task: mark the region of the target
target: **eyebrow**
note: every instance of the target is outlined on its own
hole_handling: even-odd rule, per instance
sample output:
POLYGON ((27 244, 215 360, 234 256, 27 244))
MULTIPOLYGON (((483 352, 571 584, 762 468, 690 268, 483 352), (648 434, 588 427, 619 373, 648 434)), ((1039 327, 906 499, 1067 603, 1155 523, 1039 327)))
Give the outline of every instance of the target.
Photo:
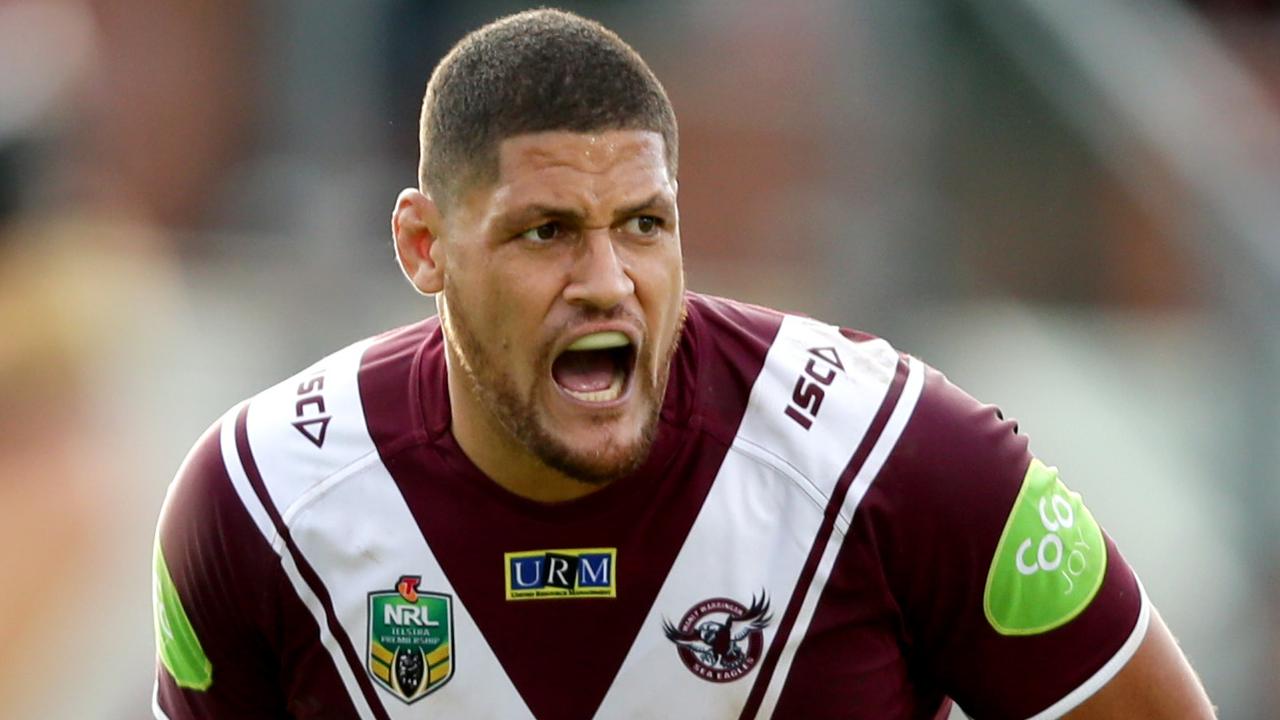
POLYGON ((663 193, 659 191, 642 201, 619 209, 615 212, 613 220, 616 221, 633 216, 644 210, 651 208, 669 212, 672 204, 667 201, 663 193))
MULTIPOLYGON (((500 221, 504 227, 520 227, 532 222, 534 218, 547 218, 551 220, 567 221, 580 225, 585 224, 587 218, 579 209, 539 204, 531 204, 503 216, 500 221)), ((663 193, 659 191, 645 199, 614 211, 612 223, 635 215, 644 210, 652 208, 670 212, 671 203, 666 200, 663 193)))

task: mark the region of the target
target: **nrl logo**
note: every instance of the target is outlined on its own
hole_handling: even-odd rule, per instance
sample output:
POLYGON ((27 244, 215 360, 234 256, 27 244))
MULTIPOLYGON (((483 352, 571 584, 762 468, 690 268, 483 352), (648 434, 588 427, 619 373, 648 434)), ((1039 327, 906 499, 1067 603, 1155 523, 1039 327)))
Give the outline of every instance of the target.
POLYGON ((377 683, 406 703, 413 703, 440 688, 452 677, 452 609, 450 595, 419 591, 421 576, 401 576, 393 590, 371 592, 368 596, 368 636, 367 667, 377 683))
POLYGON ((749 608, 729 598, 714 598, 700 602, 690 609, 676 626, 664 619, 665 636, 676 645, 679 656, 689 670, 702 679, 719 683, 734 681, 749 673, 759 661, 763 650, 763 631, 772 622, 767 594, 762 591, 759 599, 753 598, 749 608))

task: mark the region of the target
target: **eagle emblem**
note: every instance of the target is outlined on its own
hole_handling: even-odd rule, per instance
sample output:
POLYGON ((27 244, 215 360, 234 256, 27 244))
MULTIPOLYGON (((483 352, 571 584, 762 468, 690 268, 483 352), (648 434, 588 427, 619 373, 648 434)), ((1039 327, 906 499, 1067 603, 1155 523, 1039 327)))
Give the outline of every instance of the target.
POLYGON ((748 674, 760 660, 763 648, 763 630, 769 626, 772 620, 767 594, 763 590, 758 598, 753 596, 749 607, 728 598, 714 598, 695 604, 676 625, 664 618, 664 632, 667 638, 677 646, 678 655, 687 667, 697 676, 712 682, 731 682, 748 674))

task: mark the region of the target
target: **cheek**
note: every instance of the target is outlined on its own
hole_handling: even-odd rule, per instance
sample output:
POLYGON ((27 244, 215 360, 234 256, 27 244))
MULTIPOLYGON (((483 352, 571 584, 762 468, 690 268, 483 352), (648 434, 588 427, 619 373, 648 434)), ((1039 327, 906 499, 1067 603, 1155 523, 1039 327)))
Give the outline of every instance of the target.
POLYGON ((635 278, 637 296, 645 315, 650 334, 650 342, 644 360, 656 381, 663 372, 662 361, 678 330, 683 304, 683 274, 678 251, 673 258, 667 256, 646 258, 646 263, 634 266, 637 271, 635 278))
POLYGON ((677 245, 667 252, 657 253, 643 258, 635 265, 636 271, 634 279, 638 296, 654 319, 661 318, 664 325, 662 329, 669 332, 670 328, 664 326, 675 322, 671 319, 678 316, 683 294, 683 272, 680 254, 677 245))
POLYGON ((484 293, 478 293, 471 299, 484 319, 488 332, 487 339, 492 353, 508 366, 508 371, 516 375, 534 371, 539 360, 536 356, 542 346, 545 320, 543 310, 545 303, 540 301, 538 289, 530 280, 537 275, 514 275, 508 273, 491 275, 484 293))

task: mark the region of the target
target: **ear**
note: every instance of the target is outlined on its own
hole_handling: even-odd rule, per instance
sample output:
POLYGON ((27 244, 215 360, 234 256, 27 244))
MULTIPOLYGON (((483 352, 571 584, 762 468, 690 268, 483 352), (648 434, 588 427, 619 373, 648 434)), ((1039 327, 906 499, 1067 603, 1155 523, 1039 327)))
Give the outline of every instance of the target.
POLYGON ((416 188, 407 188, 399 194, 392 216, 392 228, 397 258, 403 273, 421 294, 433 294, 442 290, 444 281, 445 251, 438 235, 443 226, 439 209, 431 198, 416 188))

